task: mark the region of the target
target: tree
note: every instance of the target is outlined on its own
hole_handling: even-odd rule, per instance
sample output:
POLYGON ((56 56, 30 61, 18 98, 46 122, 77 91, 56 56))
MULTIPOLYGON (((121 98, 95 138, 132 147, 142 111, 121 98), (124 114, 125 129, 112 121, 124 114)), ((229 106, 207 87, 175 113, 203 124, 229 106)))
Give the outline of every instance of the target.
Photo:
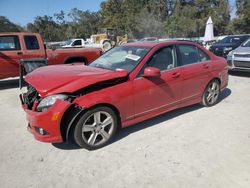
POLYGON ((25 30, 22 27, 11 22, 10 20, 3 16, 0 16, 0 32, 17 32, 25 30))
POLYGON ((236 32, 240 34, 249 33, 250 29, 250 1, 248 0, 236 0, 236 5, 237 9, 236 14, 237 14, 237 18, 233 20, 233 24, 236 32))
POLYGON ((71 34, 69 35, 76 37, 83 38, 87 38, 91 36, 92 34, 96 34, 98 30, 100 23, 101 18, 100 17, 100 13, 98 12, 83 11, 76 8, 75 8, 71 10, 72 11, 68 14, 72 21, 70 22, 68 22, 68 30, 71 34))
POLYGON ((215 35, 224 34, 227 26, 230 20, 230 9, 228 0, 208 0, 210 1, 204 0, 182 0, 180 1, 176 1, 174 5, 174 9, 171 15, 167 17, 167 20, 165 24, 166 31, 169 36, 176 37, 194 37, 200 36, 205 30, 206 22, 209 16, 211 16, 213 20, 214 26, 214 31, 215 35))
POLYGON ((101 5, 101 13, 103 21, 102 26, 105 27, 111 27, 128 34, 132 37, 136 37, 139 38, 150 35, 155 36, 162 36, 163 26, 163 22, 166 18, 168 8, 165 0, 106 0, 101 5))
POLYGON ((61 36, 60 29, 60 28, 58 24, 54 21, 52 17, 46 15, 44 16, 37 16, 35 19, 34 23, 29 23, 27 26, 28 31, 35 32, 40 32, 43 37, 43 38, 46 42, 53 41, 57 41, 61 40, 60 34, 61 36))

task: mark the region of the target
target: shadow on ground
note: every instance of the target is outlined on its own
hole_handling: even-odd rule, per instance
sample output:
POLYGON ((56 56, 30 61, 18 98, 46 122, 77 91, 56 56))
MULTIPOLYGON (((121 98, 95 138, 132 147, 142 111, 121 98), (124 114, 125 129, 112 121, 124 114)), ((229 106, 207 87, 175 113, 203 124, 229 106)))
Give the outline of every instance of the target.
POLYGON ((229 71, 229 74, 232 76, 247 77, 250 77, 250 72, 245 72, 233 71, 229 71))
MULTIPOLYGON (((184 114, 201 109, 204 107, 198 104, 196 104, 191 106, 190 106, 171 111, 155 117, 136 124, 129 127, 123 129, 117 132, 112 141, 110 144, 111 144, 120 140, 128 136, 129 135, 134 133, 156 125, 160 123, 165 122, 184 114)), ((65 150, 69 150, 82 149, 75 144, 71 143, 54 143, 53 146, 59 149, 65 150)), ((229 96, 231 95, 231 90, 228 88, 227 88, 221 93, 220 102, 221 102, 229 96)))

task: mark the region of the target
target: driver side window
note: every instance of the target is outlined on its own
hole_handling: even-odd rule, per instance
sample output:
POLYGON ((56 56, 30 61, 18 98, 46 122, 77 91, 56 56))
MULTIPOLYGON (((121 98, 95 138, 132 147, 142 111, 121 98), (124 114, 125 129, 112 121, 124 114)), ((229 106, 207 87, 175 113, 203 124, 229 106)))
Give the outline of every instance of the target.
POLYGON ((170 46, 163 48, 159 50, 152 56, 147 64, 147 67, 152 67, 159 68, 161 71, 173 68, 175 63, 174 62, 174 51, 173 46, 170 46))
POLYGON ((176 63, 175 62, 174 47, 172 46, 168 46, 163 48, 162 48, 155 52, 146 64, 144 65, 139 74, 139 76, 143 75, 144 69, 147 67, 154 67, 160 69, 162 71, 170 69, 175 67, 176 63))

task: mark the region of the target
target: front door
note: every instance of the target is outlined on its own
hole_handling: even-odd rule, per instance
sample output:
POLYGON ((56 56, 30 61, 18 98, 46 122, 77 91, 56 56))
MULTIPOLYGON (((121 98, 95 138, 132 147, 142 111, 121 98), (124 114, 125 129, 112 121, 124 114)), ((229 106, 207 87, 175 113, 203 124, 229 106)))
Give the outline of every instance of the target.
POLYGON ((145 115, 149 113, 160 112, 173 107, 177 105, 180 99, 181 91, 181 69, 177 65, 176 59, 175 50, 173 46, 168 46, 160 49, 155 53, 143 67, 138 76, 133 82, 134 90, 134 104, 135 118, 141 116, 145 115), (143 71, 146 67, 155 67, 161 69, 161 77, 143 77, 143 71))
POLYGON ((23 52, 22 52, 20 43, 18 35, 6 35, 8 36, 3 35, 5 36, 0 36, 0 79, 3 78, 14 76, 18 76, 19 61, 23 56, 23 52))

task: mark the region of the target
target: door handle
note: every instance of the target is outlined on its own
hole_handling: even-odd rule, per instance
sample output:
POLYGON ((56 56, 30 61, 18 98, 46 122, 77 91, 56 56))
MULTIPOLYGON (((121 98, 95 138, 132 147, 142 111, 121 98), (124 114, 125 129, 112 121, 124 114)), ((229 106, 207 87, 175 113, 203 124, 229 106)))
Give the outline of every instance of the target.
POLYGON ((20 52, 17 52, 17 55, 22 55, 24 53, 20 52))
POLYGON ((176 72, 172 74, 172 78, 178 78, 180 75, 180 73, 178 72, 176 72))
POLYGON ((209 65, 208 64, 204 64, 203 67, 204 69, 208 69, 209 67, 209 65))

